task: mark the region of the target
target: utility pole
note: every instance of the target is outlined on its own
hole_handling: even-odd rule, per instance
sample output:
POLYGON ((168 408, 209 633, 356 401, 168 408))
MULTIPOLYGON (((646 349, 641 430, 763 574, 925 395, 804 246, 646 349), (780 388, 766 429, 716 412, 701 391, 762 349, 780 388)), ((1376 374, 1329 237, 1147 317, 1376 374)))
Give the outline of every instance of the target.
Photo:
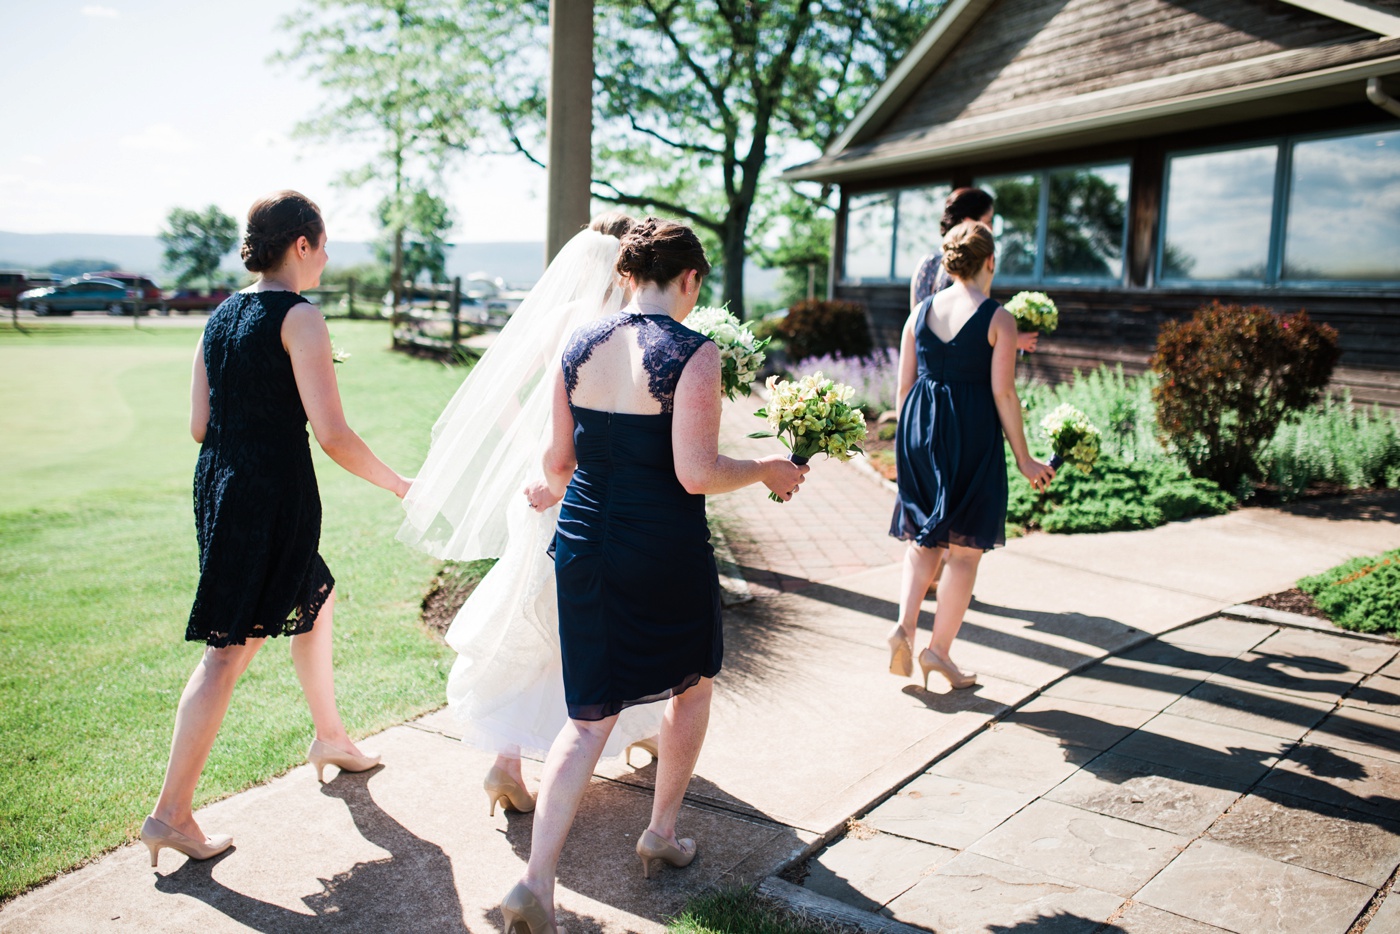
POLYGON ((589 222, 591 203, 591 148, 594 28, 593 21, 593 0, 550 0, 550 74, 547 107, 547 161, 548 183, 546 248, 546 266, 567 242, 589 222))

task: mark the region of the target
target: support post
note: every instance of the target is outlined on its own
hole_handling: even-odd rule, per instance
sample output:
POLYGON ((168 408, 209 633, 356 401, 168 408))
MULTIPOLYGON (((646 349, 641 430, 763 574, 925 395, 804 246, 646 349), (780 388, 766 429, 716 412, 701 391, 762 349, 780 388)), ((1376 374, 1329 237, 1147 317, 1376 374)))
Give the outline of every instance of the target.
POLYGON ((356 317, 354 302, 354 295, 355 281, 353 277, 348 277, 346 284, 347 317, 352 319, 356 317))
POLYGON ((547 150, 548 194, 547 199, 546 266, 571 238, 588 224, 591 204, 591 149, 594 28, 593 24, 594 0, 550 0, 550 74, 547 107, 548 139, 547 150))
POLYGON ((452 322, 451 339, 451 352, 455 355, 459 347, 460 341, 461 280, 460 275, 453 278, 451 305, 451 318, 452 322))

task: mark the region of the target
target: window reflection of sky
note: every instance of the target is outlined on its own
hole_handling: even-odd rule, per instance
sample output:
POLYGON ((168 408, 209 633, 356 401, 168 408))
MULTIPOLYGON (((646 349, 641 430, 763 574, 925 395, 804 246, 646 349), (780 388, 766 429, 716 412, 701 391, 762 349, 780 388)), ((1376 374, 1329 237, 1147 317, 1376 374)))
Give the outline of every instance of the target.
POLYGON ((890 275, 891 252, 893 248, 894 218, 894 195, 891 191, 871 194, 852 196, 848 206, 847 240, 845 264, 845 277, 850 278, 888 279, 890 275))
POLYGON ((922 257, 940 248, 941 242, 940 225, 944 204, 952 189, 947 184, 924 188, 903 190, 899 194, 899 215, 896 245, 895 274, 897 278, 912 278, 922 257))
POLYGON ((1163 259, 1163 278, 1218 279, 1262 279, 1268 256, 1277 147, 1271 146, 1176 157, 1169 159, 1165 255, 1163 259))
POLYGON ((1289 279, 1400 280, 1400 130, 1333 139, 1298 142, 1293 151, 1291 188, 1283 276, 1289 279))

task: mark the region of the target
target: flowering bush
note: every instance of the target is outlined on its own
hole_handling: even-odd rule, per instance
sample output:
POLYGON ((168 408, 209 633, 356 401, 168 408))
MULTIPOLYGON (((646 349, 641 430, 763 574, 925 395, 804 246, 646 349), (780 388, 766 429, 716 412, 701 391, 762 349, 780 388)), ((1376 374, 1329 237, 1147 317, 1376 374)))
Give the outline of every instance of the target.
POLYGON ((1021 291, 1014 296, 1004 306, 1016 321, 1018 331, 1048 334, 1058 328, 1058 314, 1057 305, 1043 292, 1021 291))
POLYGON ((1055 456, 1050 465, 1058 469, 1061 463, 1067 463, 1088 475, 1100 453, 1100 432, 1080 410, 1069 404, 1061 404, 1041 421, 1041 428, 1050 443, 1055 456))
MULTIPOLYGON (((860 446, 866 435, 866 425, 863 413, 851 403, 854 395, 852 387, 838 383, 817 372, 794 382, 771 376, 765 384, 769 395, 769 404, 755 413, 768 421, 770 431, 751 433, 750 438, 778 437, 792 453, 791 459, 800 465, 821 452, 844 462, 862 451, 860 446)), ((782 502, 775 494, 769 494, 776 501, 782 502)))
POLYGON ((806 359, 805 365, 851 387, 854 392, 852 403, 868 412, 880 413, 896 408, 899 351, 895 348, 879 348, 864 357, 852 357, 832 354, 806 359))
POLYGON ((771 339, 759 339, 725 307, 703 306, 694 309, 685 319, 686 326, 710 338, 719 347, 722 369, 722 391, 732 401, 741 393, 745 396, 751 395, 751 385, 766 358, 764 351, 771 339))

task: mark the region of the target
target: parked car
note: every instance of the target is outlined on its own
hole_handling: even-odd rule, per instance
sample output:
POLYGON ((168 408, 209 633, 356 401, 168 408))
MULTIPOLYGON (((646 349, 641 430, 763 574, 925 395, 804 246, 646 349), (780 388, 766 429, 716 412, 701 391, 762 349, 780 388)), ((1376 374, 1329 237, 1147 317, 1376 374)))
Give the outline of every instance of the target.
POLYGON ((58 285, 28 290, 20 295, 20 307, 32 309, 37 316, 54 315, 68 315, 77 310, 106 310, 111 314, 124 314, 130 312, 136 297, 134 289, 128 289, 127 284, 113 279, 89 276, 69 278, 58 285))
POLYGON ((28 288, 26 274, 20 271, 8 270, 0 270, 0 306, 9 307, 14 305, 19 295, 28 288))
POLYGON ((231 292, 227 289, 198 290, 186 289, 177 289, 165 292, 161 302, 162 308, 167 312, 176 312, 187 314, 192 311, 210 311, 230 296, 231 292))
MULTIPOLYGON (((87 274, 84 278, 105 278, 121 283, 128 289, 130 299, 140 299, 144 310, 161 302, 163 291, 154 281, 143 275, 115 270, 104 270, 87 274)), ((120 311, 108 308, 110 314, 134 314, 135 301, 124 306, 120 311)))

